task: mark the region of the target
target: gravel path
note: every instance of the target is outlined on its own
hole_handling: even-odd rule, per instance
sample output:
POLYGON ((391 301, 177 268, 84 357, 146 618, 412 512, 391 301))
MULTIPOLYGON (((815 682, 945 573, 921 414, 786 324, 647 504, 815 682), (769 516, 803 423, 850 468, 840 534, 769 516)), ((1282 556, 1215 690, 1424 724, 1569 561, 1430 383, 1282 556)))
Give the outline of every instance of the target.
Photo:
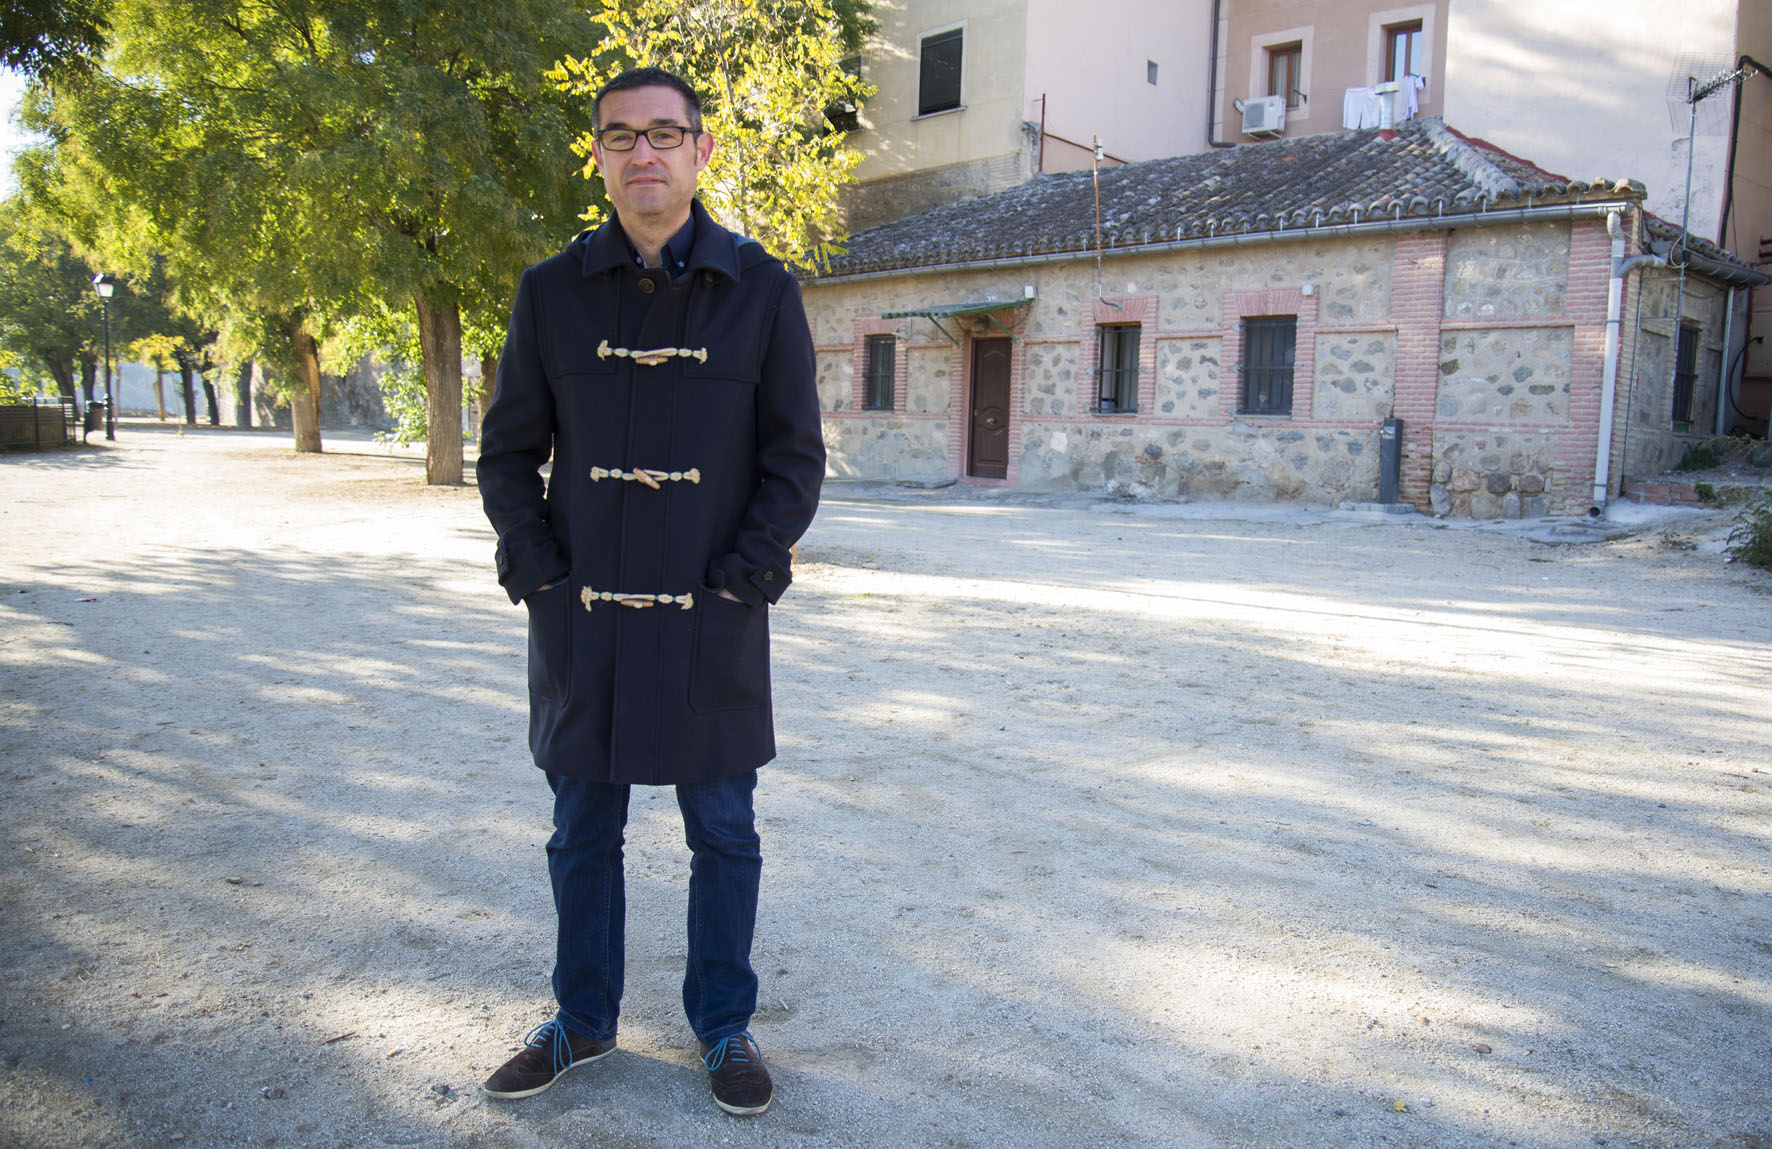
POLYGON ((553 914, 545 879, 546 785, 526 759, 523 618, 494 585, 491 535, 472 488, 425 489, 416 456, 332 435, 326 456, 294 457, 283 436, 125 425, 114 445, 0 457, 0 1141, 5 1146, 1707 1146, 1772 1147, 1772 576, 1720 560, 1724 517, 1699 513, 1566 536, 1290 508, 1165 506, 832 484, 775 624, 780 759, 764 771, 758 802, 767 865, 756 956, 764 1004, 753 1027, 776 1073, 779 1100, 763 1118, 734 1120, 713 1109, 678 1002, 687 857, 670 792, 637 790, 629 836, 630 964, 621 1053, 520 1104, 484 1102, 476 1085, 547 1012, 553 914))

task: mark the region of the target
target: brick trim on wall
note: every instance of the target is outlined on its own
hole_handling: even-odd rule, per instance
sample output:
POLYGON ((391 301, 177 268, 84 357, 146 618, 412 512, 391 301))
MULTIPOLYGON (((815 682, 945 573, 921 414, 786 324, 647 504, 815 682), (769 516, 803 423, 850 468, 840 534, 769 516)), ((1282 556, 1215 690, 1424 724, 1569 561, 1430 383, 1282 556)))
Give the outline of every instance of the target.
MULTIPOLYGON (((1611 242, 1603 221, 1572 224, 1565 299, 1565 316, 1575 324, 1569 385, 1568 428, 1558 436, 1556 459, 1557 500, 1566 514, 1590 505, 1598 452, 1604 369, 1607 291, 1611 272, 1611 242)), ((1615 419, 1615 429, 1624 426, 1615 419)), ((1622 476, 1613 471, 1614 481, 1622 476)))
POLYGON ((1076 409, 1080 414, 1107 421, 1128 421, 1152 413, 1156 401, 1157 341, 1161 334, 1156 327, 1160 302, 1158 295, 1145 295, 1093 300, 1091 321, 1081 335, 1080 355, 1087 350, 1087 357, 1079 364, 1076 409), (1138 326, 1140 330, 1137 395, 1138 411, 1129 413, 1103 413, 1098 411, 1099 371, 1101 356, 1101 329, 1103 325, 1138 326))
POLYGON ((1314 400, 1315 355, 1318 333, 1318 293, 1306 295, 1301 286, 1226 291, 1222 304, 1220 372, 1227 385, 1220 384, 1220 416, 1229 419, 1310 419, 1314 400), (1244 317, 1295 316, 1296 336, 1291 415, 1240 415, 1243 394, 1242 359, 1244 317))
POLYGON ((858 415, 880 417, 889 414, 885 409, 864 408, 866 389, 867 344, 869 336, 892 335, 899 341, 894 356, 893 408, 890 414, 902 416, 906 413, 908 370, 908 328, 908 320, 857 316, 853 322, 851 395, 850 410, 858 415))
POLYGON ((1393 416, 1403 421, 1399 498, 1426 513, 1431 507, 1431 490, 1441 339, 1444 320, 1444 284, 1448 233, 1399 234, 1394 241, 1391 287, 1391 317, 1396 326, 1394 357, 1393 416))
POLYGON ((1010 390, 1008 401, 1008 458, 1006 479, 973 478, 967 474, 967 452, 971 421, 971 365, 973 345, 977 338, 1004 338, 1003 330, 983 316, 968 317, 958 323, 962 340, 950 355, 949 411, 957 416, 948 419, 948 469, 950 475, 979 486, 1014 487, 1018 485, 1026 385, 1026 359, 1024 334, 1029 314, 1029 308, 1015 307, 994 313, 997 321, 1007 328, 1011 339, 1010 390))

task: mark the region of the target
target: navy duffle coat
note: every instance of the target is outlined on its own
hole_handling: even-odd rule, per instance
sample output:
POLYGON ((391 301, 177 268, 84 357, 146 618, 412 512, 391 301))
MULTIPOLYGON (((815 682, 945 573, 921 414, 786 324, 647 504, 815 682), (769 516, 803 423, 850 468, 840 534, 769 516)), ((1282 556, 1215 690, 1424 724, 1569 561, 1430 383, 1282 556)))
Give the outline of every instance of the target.
POLYGON ((520 284, 490 406, 483 421, 477 477, 486 512, 497 533, 496 565, 501 585, 529 611, 530 743, 536 765, 551 773, 620 783, 671 784, 710 780, 757 768, 775 755, 767 614, 791 581, 790 548, 814 518, 825 464, 812 342, 797 282, 779 260, 715 223, 697 200, 693 246, 683 275, 639 268, 617 220, 579 237, 561 254, 526 270, 520 284), (714 593, 723 587, 743 601, 734 603, 714 593))

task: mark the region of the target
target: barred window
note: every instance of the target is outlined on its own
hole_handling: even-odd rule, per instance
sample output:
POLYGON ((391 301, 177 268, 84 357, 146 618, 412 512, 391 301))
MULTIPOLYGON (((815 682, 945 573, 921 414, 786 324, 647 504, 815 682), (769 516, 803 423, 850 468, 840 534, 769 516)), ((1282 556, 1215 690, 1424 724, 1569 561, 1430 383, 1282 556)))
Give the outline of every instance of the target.
POLYGON ((1103 325, 1098 328, 1100 351, 1097 412, 1105 414, 1135 413, 1137 408, 1140 327, 1136 325, 1103 325))
POLYGON ((1676 354, 1672 406, 1672 419, 1675 424, 1690 424, 1691 420, 1698 347, 1698 326, 1683 322, 1677 334, 1676 354))
POLYGON ((1241 412, 1248 414, 1291 414, 1297 316, 1246 318, 1243 327, 1243 383, 1241 412))
POLYGON ((864 398, 863 409, 891 411, 895 405, 894 393, 896 340, 892 334, 867 336, 864 398))

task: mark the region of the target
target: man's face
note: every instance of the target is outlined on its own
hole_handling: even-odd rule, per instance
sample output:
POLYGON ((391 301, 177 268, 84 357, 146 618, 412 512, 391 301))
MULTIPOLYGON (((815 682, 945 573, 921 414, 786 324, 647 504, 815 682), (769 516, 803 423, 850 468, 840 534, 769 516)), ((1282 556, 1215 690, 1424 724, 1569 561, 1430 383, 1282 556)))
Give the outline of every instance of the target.
MULTIPOLYGON (((679 225, 687 218, 700 170, 706 165, 714 146, 714 139, 706 133, 686 137, 677 148, 658 150, 643 135, 629 152, 610 151, 595 143, 593 157, 604 179, 609 197, 623 221, 654 226, 679 225)), ((644 87, 608 93, 600 104, 599 129, 625 128, 640 131, 655 127, 689 127, 691 120, 687 103, 680 93, 668 87, 644 87)))

